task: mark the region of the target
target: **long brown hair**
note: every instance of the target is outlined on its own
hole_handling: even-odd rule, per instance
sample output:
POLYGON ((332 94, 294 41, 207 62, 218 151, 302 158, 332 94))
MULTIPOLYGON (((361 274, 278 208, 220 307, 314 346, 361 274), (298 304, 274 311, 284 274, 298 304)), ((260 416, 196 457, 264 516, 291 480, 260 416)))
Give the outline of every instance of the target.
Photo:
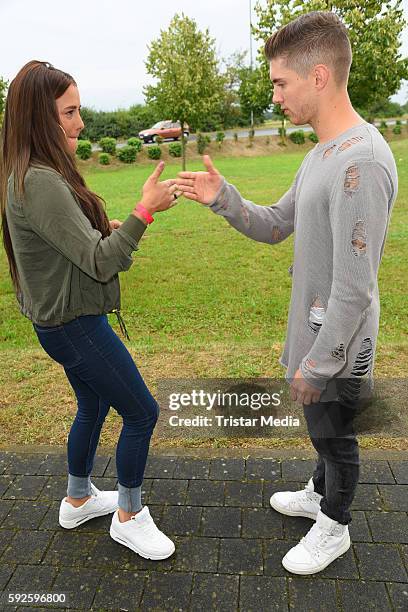
POLYGON ((104 238, 112 233, 104 207, 105 201, 99 196, 88 189, 76 165, 75 157, 70 151, 64 134, 60 127, 56 99, 63 95, 69 86, 76 83, 71 75, 55 68, 50 63, 33 60, 27 63, 18 73, 10 85, 8 92, 1 135, 0 150, 0 202, 2 221, 3 241, 9 264, 10 273, 16 292, 20 290, 18 273, 6 216, 6 208, 9 176, 13 173, 15 194, 20 200, 24 194, 24 181, 27 170, 32 165, 45 165, 61 174, 77 197, 81 208, 93 227, 99 230, 104 238))

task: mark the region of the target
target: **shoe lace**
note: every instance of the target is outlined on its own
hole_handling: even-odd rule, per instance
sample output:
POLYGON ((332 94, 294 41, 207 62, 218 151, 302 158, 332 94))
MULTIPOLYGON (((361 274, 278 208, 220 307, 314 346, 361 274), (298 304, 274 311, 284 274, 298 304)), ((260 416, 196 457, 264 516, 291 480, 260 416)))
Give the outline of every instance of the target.
POLYGON ((289 505, 290 507, 294 507, 298 505, 299 503, 303 502, 307 503, 308 502, 313 502, 318 503, 320 502, 320 498, 317 493, 310 491, 306 490, 302 490, 298 492, 295 498, 290 501, 289 505))
MULTIPOLYGON (((140 529, 147 535, 153 536, 160 532, 160 531, 154 522, 153 518, 151 516, 149 517, 143 517, 143 520, 138 519, 138 528, 140 529)), ((136 521, 138 517, 135 515, 136 516, 132 516, 130 520, 136 521)))
POLYGON ((315 523, 311 528, 307 534, 300 540, 300 542, 313 558, 319 558, 321 553, 321 549, 327 542, 331 534, 324 531, 315 523))

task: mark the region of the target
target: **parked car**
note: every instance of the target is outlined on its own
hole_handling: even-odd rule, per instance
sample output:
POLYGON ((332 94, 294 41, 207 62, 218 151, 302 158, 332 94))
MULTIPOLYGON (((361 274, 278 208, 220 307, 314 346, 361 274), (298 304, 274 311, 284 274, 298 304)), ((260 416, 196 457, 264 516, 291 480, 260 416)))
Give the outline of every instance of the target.
MULTIPOLYGON (((146 143, 155 142, 158 135, 160 138, 167 139, 178 140, 181 136, 181 126, 179 122, 173 122, 169 120, 164 120, 166 121, 161 121, 152 126, 150 129, 144 130, 139 133, 139 138, 146 143)), ((187 139, 189 135, 189 127, 186 123, 184 126, 184 134, 187 139)))

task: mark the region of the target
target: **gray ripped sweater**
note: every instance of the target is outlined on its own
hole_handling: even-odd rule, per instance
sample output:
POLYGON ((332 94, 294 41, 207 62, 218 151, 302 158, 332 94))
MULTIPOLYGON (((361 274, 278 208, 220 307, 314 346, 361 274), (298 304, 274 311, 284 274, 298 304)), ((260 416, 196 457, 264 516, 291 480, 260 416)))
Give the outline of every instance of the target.
POLYGON ((286 377, 291 382, 298 367, 308 382, 322 391, 321 399, 357 398, 361 392, 361 383, 369 381, 371 388, 380 310, 377 276, 398 184, 396 165, 390 148, 377 129, 365 122, 344 132, 332 141, 316 145, 305 157, 291 187, 274 206, 261 206, 244 199, 234 186, 224 181, 210 209, 223 217, 236 229, 250 238, 264 243, 278 244, 294 232, 294 259, 290 271, 292 275, 292 290, 286 340, 280 363, 287 368, 286 377))

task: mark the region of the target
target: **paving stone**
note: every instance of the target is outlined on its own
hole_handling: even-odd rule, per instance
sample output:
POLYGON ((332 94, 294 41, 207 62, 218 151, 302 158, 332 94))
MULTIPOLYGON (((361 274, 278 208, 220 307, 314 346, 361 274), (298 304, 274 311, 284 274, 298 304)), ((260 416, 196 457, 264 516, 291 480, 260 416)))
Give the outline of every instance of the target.
POLYGON ((244 508, 242 511, 242 537, 261 538, 283 538, 283 530, 282 515, 267 508, 244 508))
POLYGON ((5 473, 10 462, 10 453, 6 451, 0 451, 0 474, 5 473))
POLYGON ((387 584, 387 585, 394 608, 397 611, 406 611, 408 608, 408 584, 392 583, 387 584))
POLYGON ((283 460, 281 463, 282 474, 282 478, 288 481, 306 482, 312 477, 314 470, 316 466, 316 460, 305 460, 296 459, 292 460, 283 460))
POLYGON ((356 558, 353 552, 352 545, 348 551, 336 559, 328 566, 318 574, 322 578, 351 579, 359 579, 359 574, 356 562, 356 558))
POLYGON ((230 612, 238 609, 239 580, 238 576, 214 574, 196 574, 194 578, 191 601, 191 610, 212 610, 218 612, 230 612))
POLYGON ((372 542, 372 536, 368 526, 367 520, 364 512, 355 510, 351 512, 352 520, 349 526, 349 531, 350 537, 352 542, 372 542))
POLYGON ((201 533, 206 536, 217 537, 240 537, 241 533, 241 508, 217 507, 208 507, 203 509, 201 525, 201 533))
POLYGON ((15 530, 11 530, 1 529, 0 532, 0 557, 5 549, 7 548, 15 534, 15 530))
POLYGON ((39 592, 50 592, 53 581, 57 573, 56 568, 40 565, 18 565, 10 581, 7 586, 7 590, 11 592, 14 591, 38 593, 39 592))
POLYGON ((2 524, 6 516, 8 515, 12 508, 15 502, 12 500, 0 500, 0 526, 4 527, 3 526, 2 524))
MULTIPOLYGON (((154 479, 151 491, 149 497, 149 504, 184 505, 186 502, 186 494, 189 481, 187 480, 176 480, 154 479)), ((186 504, 189 504, 188 500, 186 504)))
POLYGON ((96 590, 96 594, 93 604, 94 609, 102 608, 112 610, 137 610, 139 606, 145 582, 146 574, 123 570, 118 570, 114 572, 111 571, 105 572, 99 586, 96 590))
POLYGON ((390 466, 393 474, 397 483, 402 485, 404 484, 408 484, 408 459, 403 461, 389 461, 390 466))
MULTIPOLYGON (((264 482, 263 493, 263 507, 271 508, 270 502, 270 498, 275 492, 284 491, 297 491, 304 488, 304 486, 302 483, 292 482, 286 482, 282 480, 273 483, 269 482, 264 482)), ((277 511, 272 509, 275 513, 277 511)))
POLYGON ((142 599, 141 608, 144 610, 150 610, 183 611, 188 610, 192 583, 192 575, 185 573, 170 574, 166 573, 151 572, 148 577, 142 599))
POLYGON ((14 504, 13 508, 3 522, 2 526, 3 528, 14 529, 18 528, 25 529, 37 529, 45 515, 49 507, 47 503, 36 501, 17 500, 14 504))
POLYGON ((44 531, 36 531, 22 530, 16 532, 8 547, 5 551, 2 558, 2 562, 35 564, 40 562, 50 542, 52 535, 51 533, 44 531))
POLYGON ((298 612, 332 612, 337 609, 336 587, 334 580, 325 580, 318 578, 311 579, 297 578, 288 578, 289 590, 289 598, 290 604, 289 609, 298 612))
POLYGON ((229 506, 252 507, 262 507, 262 483, 250 483, 234 481, 228 481, 225 485, 225 505, 229 506))
POLYGON ((195 480, 197 481, 189 481, 186 503, 187 505, 210 506, 222 506, 224 502, 224 496, 225 482, 215 481, 195 480))
POLYGON ((198 507, 184 506, 165 506, 160 528, 167 534, 182 535, 198 535, 200 526, 200 520, 202 512, 202 509, 198 507))
POLYGON ((178 537, 174 559, 173 569, 179 571, 206 572, 214 572, 217 570, 218 558, 219 540, 215 538, 197 537, 178 537))
POLYGON ((212 480, 242 480, 245 476, 245 459, 227 458, 216 458, 211 460, 210 467, 209 478, 212 480))
POLYGON ((376 612, 385 612, 391 609, 388 597, 384 583, 371 581, 370 582, 360 581, 338 581, 338 585, 340 594, 340 598, 344 611, 364 609, 376 612))
POLYGON ((83 609, 90 610, 97 588, 103 581, 103 574, 99 571, 95 569, 82 568, 64 568, 58 574, 51 591, 61 593, 67 593, 67 602, 56 607, 68 607, 71 609, 79 610, 83 609))
POLYGON ((39 453, 35 454, 31 453, 13 453, 9 455, 8 473, 12 474, 21 475, 35 475, 44 458, 44 455, 39 453))
POLYGON ((0 565, 0 591, 3 591, 14 571, 14 566, 10 566, 0 565))
POLYGON ((241 576, 240 581, 240 609, 246 612, 254 611, 258 612, 262 610, 274 611, 287 611, 288 605, 286 586, 285 578, 281 578, 266 576, 241 576))
POLYGON ((398 547, 401 552, 407 571, 408 573, 408 545, 400 544, 398 547))
POLYGON ((29 499, 34 500, 38 498, 40 493, 48 479, 48 476, 17 475, 12 482, 3 495, 3 499, 29 499))
POLYGON ((285 538, 298 540, 307 534, 310 529, 314 523, 312 519, 305 517, 293 517, 284 515, 280 515, 282 516, 285 538))
MULTIPOLYGON (((77 532, 73 530, 64 530, 56 532, 44 558, 44 563, 48 565, 67 566, 85 565, 88 558, 92 554, 95 543, 95 536, 91 534, 77 532)), ((47 534, 51 539, 51 533, 44 530, 38 533, 47 534)))
POLYGON ((219 573, 242 574, 257 574, 259 575, 263 573, 263 564, 262 543, 260 540, 246 539, 221 539, 220 550, 219 573))
POLYGON ((377 485, 373 484, 358 484, 356 490, 355 496, 351 505, 351 510, 382 510, 382 503, 380 495, 378 489, 377 485))
POLYGON ((182 458, 178 458, 176 464, 173 475, 173 478, 180 479, 204 479, 208 478, 210 465, 210 459, 182 458))
POLYGON ((264 566, 264 572, 266 575, 277 576, 291 576, 292 574, 287 571, 283 566, 281 562, 286 553, 299 542, 296 540, 271 540, 264 542, 265 557, 264 566))
POLYGON ((404 512, 408 511, 408 485, 397 485, 378 485, 379 490, 380 494, 384 501, 383 508, 388 511, 400 511, 404 512))
POLYGON ((363 580, 391 581, 406 582, 408 578, 406 570, 405 570, 397 547, 389 544, 380 544, 358 543, 353 545, 357 557, 360 574, 363 580))
POLYGON ((360 466, 359 483, 369 483, 394 484, 395 480, 387 461, 380 460, 378 461, 362 461, 360 466))
POLYGON ((246 477, 249 481, 262 479, 268 481, 275 481, 281 479, 281 465, 279 461, 267 458, 248 458, 246 461, 246 477))
MULTIPOLYGON (((41 475, 66 476, 68 475, 68 466, 66 454, 51 454, 45 455, 44 459, 37 470, 37 474, 41 475)), ((103 476, 109 461, 109 457, 102 455, 95 455, 94 465, 92 471, 92 477, 99 477, 103 476)))
POLYGON ((54 530, 59 530, 63 529, 59 526, 58 518, 60 503, 61 502, 55 501, 49 503, 47 511, 39 525, 39 529, 54 530))
POLYGON ((15 476, 13 475, 1 475, 0 478, 0 496, 4 496, 4 494, 10 486, 15 478, 15 476))
POLYGON ((148 455, 144 476, 147 478, 173 478, 173 474, 176 466, 177 458, 168 456, 156 456, 148 455))
POLYGON ((402 512, 371 512, 365 512, 372 533, 374 542, 387 542, 408 543, 408 518, 406 513, 402 512))
POLYGON ((43 487, 39 496, 39 499, 44 500, 55 501, 59 500, 60 501, 66 496, 67 492, 67 475, 63 476, 50 476, 47 480, 43 487))

